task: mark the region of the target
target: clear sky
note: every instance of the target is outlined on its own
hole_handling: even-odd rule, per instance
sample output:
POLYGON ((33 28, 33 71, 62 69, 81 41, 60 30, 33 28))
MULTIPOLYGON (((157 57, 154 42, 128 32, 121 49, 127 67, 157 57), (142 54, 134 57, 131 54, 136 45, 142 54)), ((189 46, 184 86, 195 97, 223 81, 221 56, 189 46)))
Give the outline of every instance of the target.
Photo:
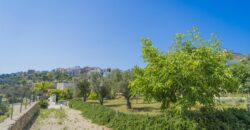
POLYGON ((185 32, 191 29, 194 25, 199 26, 202 35, 206 37, 212 32, 216 32, 223 41, 223 47, 245 54, 250 53, 250 2, 236 0, 232 1, 228 0, 32 0, 0 0, 0 73, 8 73, 20 71, 24 71, 28 69, 45 70, 50 70, 59 67, 72 67, 77 65, 84 66, 115 67, 126 69, 133 67, 135 65, 143 65, 140 50, 140 40, 144 37, 153 39, 155 47, 165 51, 172 45, 175 32, 185 32))

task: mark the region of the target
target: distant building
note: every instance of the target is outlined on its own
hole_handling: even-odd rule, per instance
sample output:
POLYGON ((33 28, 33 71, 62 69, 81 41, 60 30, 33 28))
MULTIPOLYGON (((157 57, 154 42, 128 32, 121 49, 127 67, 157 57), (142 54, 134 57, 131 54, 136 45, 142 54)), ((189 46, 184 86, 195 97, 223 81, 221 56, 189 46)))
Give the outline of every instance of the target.
POLYGON ((56 86, 55 84, 56 89, 61 90, 63 90, 69 88, 73 88, 77 86, 73 83, 63 82, 61 83, 56 83, 56 86))
POLYGON ((81 73, 85 73, 89 74, 95 72, 101 73, 104 77, 105 76, 109 73, 111 72, 111 68, 103 69, 96 67, 86 67, 82 69, 81 72, 81 73))
POLYGON ((74 76, 79 75, 81 72, 81 67, 80 66, 76 66, 72 68, 68 68, 67 71, 69 75, 74 76))
POLYGON ((37 71, 33 70, 28 70, 27 73, 29 74, 33 74, 37 71))

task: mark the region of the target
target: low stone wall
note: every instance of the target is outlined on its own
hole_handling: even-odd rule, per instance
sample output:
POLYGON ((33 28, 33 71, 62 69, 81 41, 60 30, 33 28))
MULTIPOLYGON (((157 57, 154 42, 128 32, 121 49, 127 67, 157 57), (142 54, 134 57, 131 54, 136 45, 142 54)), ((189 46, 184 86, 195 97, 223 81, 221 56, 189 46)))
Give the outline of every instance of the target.
MULTIPOLYGON (((29 107, 30 108, 26 110, 21 114, 9 121, 7 119, 6 121, 8 125, 4 125, 6 126, 3 130, 24 130, 29 124, 30 126, 30 124, 36 115, 39 111, 39 107, 38 103, 34 103, 29 107)), ((2 127, 1 129, 2 130, 2 127)))

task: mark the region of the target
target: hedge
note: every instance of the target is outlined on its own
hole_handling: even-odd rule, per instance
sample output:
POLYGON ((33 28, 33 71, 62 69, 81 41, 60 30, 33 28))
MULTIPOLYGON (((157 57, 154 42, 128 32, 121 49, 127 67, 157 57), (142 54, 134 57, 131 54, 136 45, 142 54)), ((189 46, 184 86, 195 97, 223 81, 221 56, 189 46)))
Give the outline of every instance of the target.
POLYGON ((176 115, 172 113, 167 112, 161 115, 154 116, 129 114, 118 112, 114 110, 107 107, 96 104, 85 103, 79 100, 71 100, 69 104, 71 108, 81 111, 83 116, 92 120, 92 122, 109 127, 115 130, 174 130, 191 130, 198 129, 196 130, 204 129, 211 130, 211 129, 242 130, 250 129, 250 113, 245 110, 241 109, 236 109, 220 110, 222 111, 216 110, 208 110, 204 109, 200 111, 196 112, 188 112, 183 115, 176 115))

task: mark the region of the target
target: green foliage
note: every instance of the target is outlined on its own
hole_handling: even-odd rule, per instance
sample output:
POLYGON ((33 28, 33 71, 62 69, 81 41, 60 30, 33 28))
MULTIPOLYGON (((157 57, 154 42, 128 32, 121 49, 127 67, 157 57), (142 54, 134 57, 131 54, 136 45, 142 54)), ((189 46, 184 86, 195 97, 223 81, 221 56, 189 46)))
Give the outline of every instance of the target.
POLYGON ((92 122, 96 123, 110 127, 115 130, 133 130, 160 129, 190 129, 194 129, 196 124, 192 121, 189 121, 184 118, 182 118, 179 116, 173 117, 172 115, 156 116, 133 115, 118 112, 104 106, 97 105, 85 103, 80 102, 82 101, 72 100, 74 101, 70 101, 70 106, 75 109, 82 111, 82 114, 87 118, 91 119, 93 121, 92 122))
POLYGON ((37 71, 32 73, 26 72, 20 72, 9 74, 4 74, 0 75, 0 85, 4 84, 12 86, 15 85, 21 85, 25 83, 28 84, 31 82, 35 83, 38 82, 45 81, 49 82, 56 81, 60 82, 63 81, 67 81, 71 80, 72 76, 71 77, 68 73, 61 71, 53 70, 55 71, 49 71, 51 72, 46 71, 38 72, 37 71))
POLYGON ((250 112, 249 112, 244 109, 229 108, 229 109, 224 110, 220 110, 202 109, 197 112, 187 112, 186 115, 188 118, 194 120, 198 123, 197 128, 198 129, 202 129, 204 128, 209 130, 213 129, 234 130, 239 130, 250 129, 250 112))
POLYGON ((98 96, 99 101, 101 105, 103 105, 104 99, 104 98, 108 96, 110 92, 110 82, 108 78, 103 76, 101 73, 97 72, 92 72, 90 76, 90 82, 92 90, 95 91, 98 96))
POLYGON ((49 89, 53 89, 54 88, 54 84, 50 82, 42 81, 43 82, 39 82, 35 83, 33 90, 36 92, 41 93, 41 98, 46 99, 48 95, 47 94, 49 89))
POLYGON ((116 70, 112 70, 110 74, 108 76, 110 80, 111 84, 111 89, 112 87, 111 91, 114 90, 116 92, 118 92, 122 94, 126 100, 127 104, 127 108, 130 109, 131 109, 131 104, 130 99, 132 95, 131 96, 131 91, 129 87, 129 82, 133 80, 133 72, 131 70, 123 71, 122 71, 118 69, 114 69, 116 70))
POLYGON ((191 33, 185 34, 177 33, 174 44, 169 52, 163 52, 153 47, 151 39, 142 39, 142 54, 144 60, 147 64, 145 68, 134 67, 135 80, 131 82, 130 86, 134 94, 141 93, 148 99, 154 98, 162 103, 162 109, 172 108, 179 113, 191 108, 193 106, 198 103, 209 107, 215 105, 215 96, 219 97, 221 93, 234 92, 238 84, 238 79, 234 77, 227 61, 231 57, 231 53, 225 51, 220 47, 221 41, 214 37, 209 40, 205 40, 200 37, 197 28, 194 28, 191 33))
POLYGON ((86 102, 87 99, 89 95, 91 90, 90 85, 90 83, 87 78, 84 78, 80 80, 77 82, 77 88, 76 88, 78 91, 78 95, 82 97, 84 102, 86 102))
POLYGON ((46 81, 42 82, 39 82, 35 83, 34 88, 33 87, 34 91, 41 92, 48 92, 48 89, 53 89, 54 88, 54 84, 49 82, 44 82, 46 81))
POLYGON ((245 110, 241 109, 216 110, 206 109, 202 109, 197 112, 186 112, 181 115, 177 115, 170 111, 166 111, 164 114, 155 116, 127 114, 116 111, 107 107, 94 104, 90 104, 75 100, 70 101, 70 106, 75 109, 80 110, 85 117, 92 120, 93 122, 98 124, 105 125, 115 130, 152 130, 150 129, 157 130, 195 130, 195 129, 199 130, 204 129, 204 130, 219 129, 226 129, 231 130, 240 129, 242 130, 250 128, 250 113, 245 110))
POLYGON ((47 100, 40 100, 38 103, 40 107, 41 108, 46 109, 48 106, 49 105, 47 100))
POLYGON ((97 100, 98 99, 98 95, 95 93, 97 92, 91 91, 88 97, 88 99, 93 100, 97 100))
POLYGON ((250 56, 248 56, 244 58, 240 60, 241 61, 235 64, 232 64, 231 67, 232 70, 234 75, 239 78, 240 84, 240 88, 239 86, 238 92, 245 93, 250 93, 250 56))
POLYGON ((73 97, 73 90, 71 89, 57 90, 59 89, 52 89, 48 92, 50 96, 51 95, 56 95, 57 99, 57 101, 60 100, 68 99, 72 99, 73 97))
POLYGON ((2 102, 1 104, 0 102, 0 116, 6 114, 4 113, 8 112, 9 108, 7 103, 6 102, 2 102))

